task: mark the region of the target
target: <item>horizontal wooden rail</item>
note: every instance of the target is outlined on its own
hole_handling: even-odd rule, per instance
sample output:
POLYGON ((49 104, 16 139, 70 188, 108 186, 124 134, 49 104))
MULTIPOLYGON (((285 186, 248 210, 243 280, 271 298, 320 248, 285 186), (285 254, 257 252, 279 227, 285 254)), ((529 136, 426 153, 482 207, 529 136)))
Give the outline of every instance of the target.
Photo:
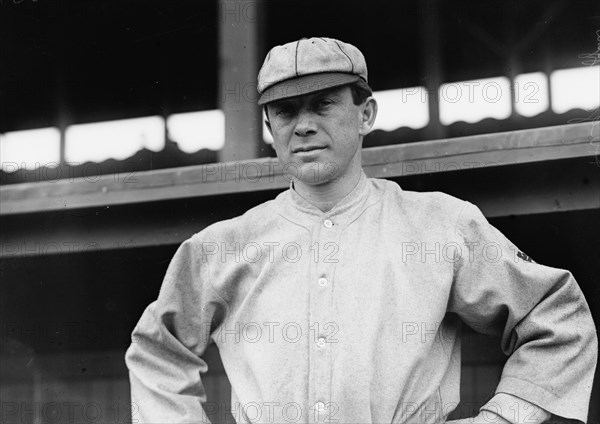
MULTIPOLYGON (((274 157, 251 160, 228 162, 122 174, 112 172, 73 179, 22 183, 0 186, 0 215, 8 215, 78 209, 83 208, 133 204, 146 202, 278 189, 286 187, 289 183, 288 171, 274 157)), ((583 122, 575 124, 413 143, 369 148, 363 149, 363 166, 368 176, 385 178, 453 171, 582 157, 600 157, 599 122, 583 122)))

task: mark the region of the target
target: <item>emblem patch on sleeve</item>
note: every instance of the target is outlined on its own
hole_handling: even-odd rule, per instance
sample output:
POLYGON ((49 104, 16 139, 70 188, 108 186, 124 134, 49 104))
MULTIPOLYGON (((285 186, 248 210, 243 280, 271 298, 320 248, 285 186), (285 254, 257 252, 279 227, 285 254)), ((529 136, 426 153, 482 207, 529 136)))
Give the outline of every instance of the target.
POLYGON ((532 258, 521 251, 518 251, 517 253, 517 257, 518 257, 525 261, 529 262, 533 262, 532 258))

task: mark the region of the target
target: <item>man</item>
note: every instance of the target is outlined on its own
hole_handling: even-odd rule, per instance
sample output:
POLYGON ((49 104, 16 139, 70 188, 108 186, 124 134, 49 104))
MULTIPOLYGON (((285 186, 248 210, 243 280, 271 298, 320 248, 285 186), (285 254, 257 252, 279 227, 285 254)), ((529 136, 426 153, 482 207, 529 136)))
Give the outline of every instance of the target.
POLYGON ((474 422, 541 423, 554 415, 586 422, 597 353, 597 337, 587 303, 570 272, 535 264, 491 225, 474 205, 441 193, 404 192, 396 183, 366 177, 361 167, 361 142, 374 123, 378 108, 367 82, 367 67, 362 53, 354 46, 329 38, 310 38, 275 47, 268 53, 258 77, 258 89, 278 158, 293 175, 290 189, 239 217, 211 225, 183 243, 172 260, 157 300, 147 308, 133 334, 134 340, 125 357, 130 371, 134 418, 143 423, 209 422, 201 404, 207 401, 200 376, 208 369, 202 357, 211 342, 217 345, 232 388, 232 404, 237 422, 442 423, 459 402, 460 352, 460 325, 461 321, 479 331, 500 336, 502 349, 509 356, 494 397, 482 407, 474 422))

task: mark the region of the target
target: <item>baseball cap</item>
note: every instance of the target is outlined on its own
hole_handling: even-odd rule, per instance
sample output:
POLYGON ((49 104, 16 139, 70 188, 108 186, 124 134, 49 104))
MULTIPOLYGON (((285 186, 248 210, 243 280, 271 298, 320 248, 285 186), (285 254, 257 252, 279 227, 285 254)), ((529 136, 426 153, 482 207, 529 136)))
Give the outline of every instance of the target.
POLYGON ((363 80, 367 84, 367 68, 365 58, 359 49, 352 45, 335 39, 322 37, 302 38, 302 39, 272 48, 267 55, 258 75, 258 81, 257 90, 260 96, 257 104, 261 105, 275 100, 302 95, 363 80))

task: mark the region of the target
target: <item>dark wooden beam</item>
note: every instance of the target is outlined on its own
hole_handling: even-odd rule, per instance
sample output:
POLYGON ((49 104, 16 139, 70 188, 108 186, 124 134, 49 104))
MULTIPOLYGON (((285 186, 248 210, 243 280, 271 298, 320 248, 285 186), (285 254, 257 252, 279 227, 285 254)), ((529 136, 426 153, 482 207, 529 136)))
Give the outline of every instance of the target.
MULTIPOLYGON (((4 357, 1 366, 3 377, 12 382, 30 380, 34 371, 38 371, 43 376, 59 377, 65 380, 74 379, 87 380, 97 378, 110 378, 127 377, 127 369, 124 358, 125 350, 96 350, 74 351, 50 354, 31 354, 30 365, 26 366, 27 361, 22 357, 4 357)), ((212 344, 203 357, 208 363, 208 374, 224 374, 224 369, 216 345, 212 344)))
MULTIPOLYGON (((4 216, 0 236, 0 258, 34 257, 39 256, 176 245, 212 223, 240 215, 250 208, 276 196, 283 189, 240 192, 224 196, 220 195, 113 206, 4 216)), ((381 163, 376 167, 379 174, 403 174, 392 178, 405 190, 428 191, 441 191, 477 204, 488 218, 509 216, 595 209, 600 211, 600 172, 593 156, 500 166, 481 167, 457 171, 460 161, 425 161, 405 162, 407 168, 385 169, 391 164, 381 163)))

